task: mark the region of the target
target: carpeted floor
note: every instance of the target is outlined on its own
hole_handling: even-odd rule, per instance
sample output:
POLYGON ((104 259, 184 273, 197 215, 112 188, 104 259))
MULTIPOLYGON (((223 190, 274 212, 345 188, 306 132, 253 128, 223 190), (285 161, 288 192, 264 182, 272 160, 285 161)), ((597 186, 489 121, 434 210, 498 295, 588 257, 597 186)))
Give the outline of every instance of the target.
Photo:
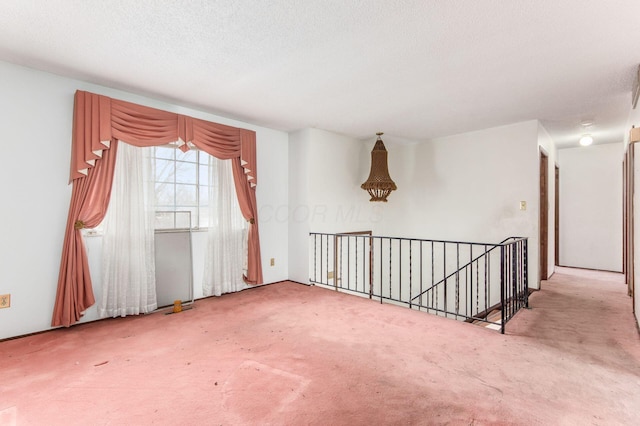
POLYGON ((323 289, 291 283, 281 283, 197 302, 194 309, 171 315, 158 314, 101 321, 0 343, 0 424, 35 425, 263 425, 449 424, 454 425, 512 424, 587 425, 640 424, 640 340, 621 275, 561 268, 529 301, 533 309, 521 312, 508 324, 506 336, 487 329, 323 289))

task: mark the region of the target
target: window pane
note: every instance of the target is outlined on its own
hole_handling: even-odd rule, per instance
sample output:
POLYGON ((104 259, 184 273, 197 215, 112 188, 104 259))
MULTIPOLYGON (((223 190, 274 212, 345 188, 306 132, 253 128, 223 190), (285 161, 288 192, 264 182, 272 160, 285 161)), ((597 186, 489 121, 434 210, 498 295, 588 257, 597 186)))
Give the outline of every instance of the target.
POLYGON ((176 183, 184 183, 197 184, 197 178, 196 174, 197 172, 195 163, 180 162, 176 162, 176 183))
POLYGON ((174 159, 174 155, 176 150, 176 148, 172 147, 162 146, 158 146, 156 147, 155 148, 155 152, 154 156, 158 158, 169 159, 171 160, 174 159))
POLYGON ((197 206, 196 189, 196 185, 176 184, 176 205, 181 206, 197 206))
MULTIPOLYGON (((174 214, 169 212, 156 212, 155 219, 155 229, 174 229, 174 214)), ((160 206, 159 209, 166 210, 161 207, 160 206)), ((168 208, 167 210, 172 210, 172 208, 168 208)))
MULTIPOLYGON (((171 206, 175 205, 175 191, 173 183, 168 183, 157 182, 155 185, 155 202, 156 206, 171 206)), ((158 210, 164 210, 157 207, 155 208, 158 210)), ((169 210, 173 210, 172 206, 169 210)))
POLYGON ((207 153, 203 151, 198 151, 199 153, 199 157, 198 155, 199 160, 199 164, 204 165, 208 165, 212 156, 207 153))
POLYGON ((199 188, 199 202, 200 206, 208 206, 209 204, 209 186, 200 185, 199 188))
POLYGON ((199 183, 202 185, 208 185, 209 183, 209 175, 208 177, 209 170, 209 166, 207 165, 200 165, 199 168, 199 183))
POLYGON ((193 162, 197 162, 197 154, 199 152, 195 149, 190 149, 186 152, 183 152, 183 151, 179 149, 175 149, 176 156, 176 160, 183 161, 193 162))
POLYGON ((155 171, 156 181, 165 182, 173 182, 175 178, 175 162, 171 160, 159 159, 155 159, 155 171))
POLYGON ((188 229, 191 225, 192 226, 196 225, 196 217, 195 215, 197 207, 177 207, 178 212, 176 214, 176 228, 188 229), (191 224, 190 224, 189 215, 184 213, 184 211, 191 211, 191 224))
POLYGON ((208 206, 202 206, 201 204, 199 211, 199 227, 202 228, 206 228, 210 226, 209 221, 209 210, 208 206))
POLYGON ((220 160, 215 158, 204 152, 194 149, 183 152, 174 145, 154 147, 155 179, 155 194, 156 210, 168 212, 158 214, 156 218, 156 229, 183 229, 188 227, 188 217, 178 212, 187 210, 191 212, 191 226, 195 228, 205 228, 218 219, 209 217, 209 205, 211 201, 209 195, 209 179, 210 163, 215 167, 220 160))

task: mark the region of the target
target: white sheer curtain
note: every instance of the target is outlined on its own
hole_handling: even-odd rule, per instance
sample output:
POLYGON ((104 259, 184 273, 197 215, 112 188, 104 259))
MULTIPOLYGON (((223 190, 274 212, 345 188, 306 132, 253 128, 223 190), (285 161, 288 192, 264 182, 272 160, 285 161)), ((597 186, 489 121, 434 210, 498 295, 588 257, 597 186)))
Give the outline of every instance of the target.
POLYGON ((248 287, 243 280, 243 273, 246 268, 247 251, 246 242, 247 226, 239 207, 235 190, 231 161, 227 160, 220 160, 214 157, 210 157, 209 176, 209 221, 208 242, 205 257, 203 280, 203 292, 205 296, 218 295, 239 291, 248 287))
POLYGON ((155 276, 154 229, 154 194, 152 154, 152 148, 141 148, 119 142, 110 203, 103 224, 104 228, 102 266, 102 299, 98 310, 100 317, 114 317, 151 312, 157 308, 155 276))

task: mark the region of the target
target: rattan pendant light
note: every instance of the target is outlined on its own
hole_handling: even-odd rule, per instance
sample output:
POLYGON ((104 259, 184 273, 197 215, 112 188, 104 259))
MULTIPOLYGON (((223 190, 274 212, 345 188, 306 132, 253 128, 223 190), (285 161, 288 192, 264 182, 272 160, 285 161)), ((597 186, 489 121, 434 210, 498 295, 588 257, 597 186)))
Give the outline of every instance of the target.
POLYGON ((388 166, 388 153, 381 138, 382 132, 379 131, 377 140, 371 153, 371 167, 370 174, 366 182, 361 185, 361 188, 367 191, 371 197, 370 201, 380 201, 387 202, 387 198, 392 191, 397 189, 396 185, 389 175, 388 166))

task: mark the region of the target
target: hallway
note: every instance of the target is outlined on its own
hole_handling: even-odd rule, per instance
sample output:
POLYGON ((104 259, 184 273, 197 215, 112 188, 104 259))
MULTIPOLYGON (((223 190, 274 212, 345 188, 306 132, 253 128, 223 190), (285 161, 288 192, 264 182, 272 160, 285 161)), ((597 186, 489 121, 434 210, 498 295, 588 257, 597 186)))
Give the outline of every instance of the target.
POLYGON ((319 425, 412 424, 623 425, 640 424, 640 338, 631 313, 631 304, 620 274, 560 268, 530 299, 531 310, 522 311, 507 325, 506 334, 403 308, 314 287, 285 282, 196 302, 195 308, 172 316, 159 314, 112 319, 0 342, 0 425, 188 424, 273 425, 306 424, 319 425))
POLYGON ((591 407, 602 404, 602 400, 608 400, 612 417, 593 415, 593 424, 640 424, 640 336, 632 311, 632 299, 628 296, 623 274, 570 268, 555 266, 556 271, 549 281, 542 281, 542 290, 529 297, 531 310, 521 313, 507 327, 508 332, 528 341, 539 353, 539 363, 550 366, 563 365, 564 370, 548 377, 548 393, 559 398, 566 398, 569 391, 575 396, 575 407, 567 407, 568 411, 572 408, 579 409, 579 403, 586 412, 591 407), (600 394, 584 399, 592 388, 601 387, 600 394))

